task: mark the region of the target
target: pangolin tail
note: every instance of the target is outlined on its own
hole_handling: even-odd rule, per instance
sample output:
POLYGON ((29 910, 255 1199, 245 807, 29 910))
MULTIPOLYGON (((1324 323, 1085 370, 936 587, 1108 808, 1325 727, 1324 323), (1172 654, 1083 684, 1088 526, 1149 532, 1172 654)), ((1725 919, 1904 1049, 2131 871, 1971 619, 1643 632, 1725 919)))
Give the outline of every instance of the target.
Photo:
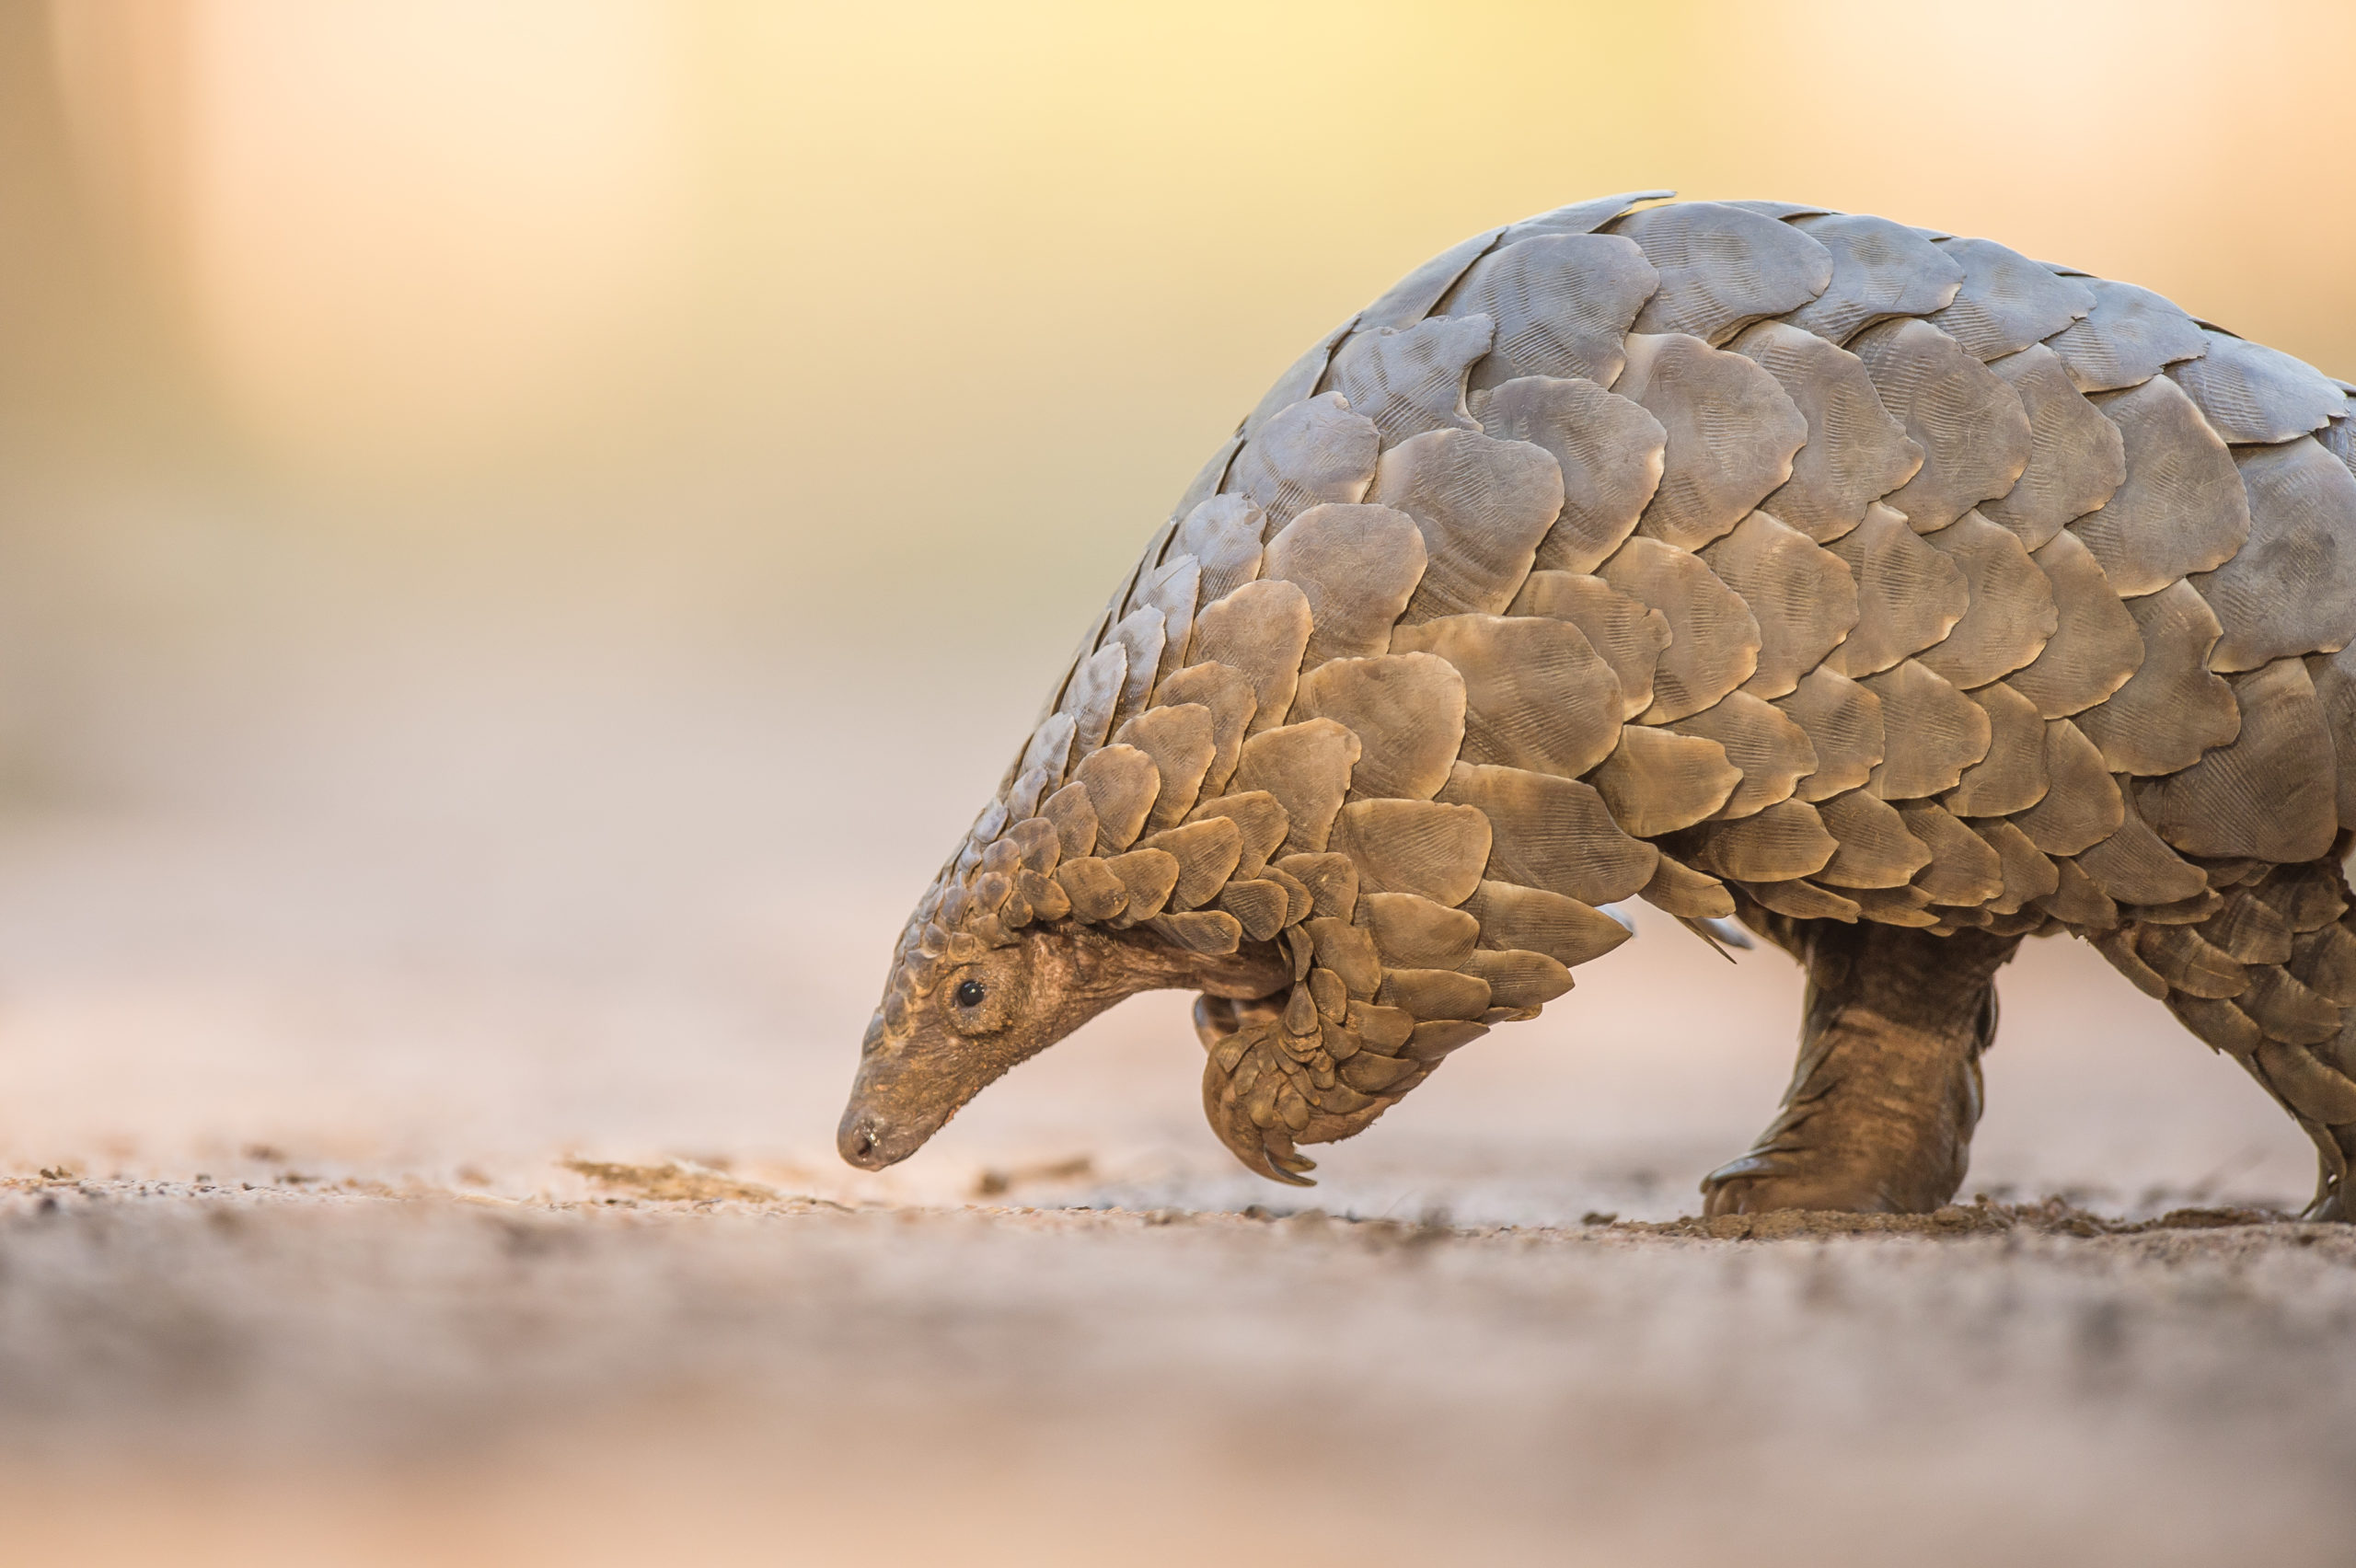
POLYGON ((2212 882, 2223 877, 2229 884, 2169 914, 2182 918, 2135 920, 2094 939, 2114 967, 2165 1005, 2196 1035, 2237 1060, 2307 1131, 2322 1156, 2318 1185, 2309 1218, 2355 1219, 2348 1177, 2356 1157, 2356 924, 2339 853, 2326 859, 2286 866, 2249 865, 2245 882, 2231 883, 2232 867, 2210 867, 2212 882))

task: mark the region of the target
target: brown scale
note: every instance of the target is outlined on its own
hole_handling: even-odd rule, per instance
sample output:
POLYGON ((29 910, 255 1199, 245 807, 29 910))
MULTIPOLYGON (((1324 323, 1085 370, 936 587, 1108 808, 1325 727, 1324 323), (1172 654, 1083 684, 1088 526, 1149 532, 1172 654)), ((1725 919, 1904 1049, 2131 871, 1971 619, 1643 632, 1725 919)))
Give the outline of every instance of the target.
POLYGON ((1761 644, 1754 670, 1740 688, 1760 699, 1784 697, 1853 631, 1860 617, 1855 575, 1846 561, 1763 510, 1753 512, 1729 534, 1700 552, 1714 575, 1741 599, 1760 629, 1761 644))
POLYGON ((2005 494, 1981 502, 1979 510, 1991 520, 2013 531, 2027 549, 2038 550, 2069 523, 2105 505, 2124 481, 2126 469, 2123 436, 2079 391, 2060 357, 2044 344, 2035 344, 1991 363, 1990 367, 2020 398, 2031 428, 2031 451, 2024 474, 2005 494))
POLYGON ((2207 352, 2206 336, 2191 318, 2162 296, 2133 285, 2093 278, 2079 278, 2095 301, 2090 314, 2046 340, 2046 345, 2059 359, 2081 393, 2121 389, 2150 379, 2170 364, 2199 357, 2207 352))
POLYGON ((1272 526, 1279 527, 1306 508, 1326 502, 1355 502, 1363 499, 1371 478, 1381 434, 1372 421, 1349 409, 1340 393, 1330 393, 1295 404, 1275 416, 1244 444, 1230 465, 1222 492, 1238 495, 1266 513, 1272 526))
POLYGON ((1660 853, 1651 844, 1627 836, 1613 820, 1600 795, 1588 784, 1510 767, 1459 764, 1440 799, 1474 812, 1487 821, 1492 836, 1484 873, 1492 879, 1557 891, 1588 904, 1601 906, 1634 895, 1651 881, 1660 853))
POLYGON ((2209 657, 2211 668, 2228 673, 2253 670, 2274 659, 2337 651, 2356 636, 2356 475, 2313 439, 2300 437, 2278 446, 2235 448, 2234 455, 2248 502, 2250 531, 2241 548, 2223 565, 2190 580, 2222 623, 2223 635, 2209 657))
POLYGON ((1599 568, 1598 575, 1614 590, 1660 614, 1669 640, 1654 663, 1651 685, 1653 702, 1639 717, 1641 722, 1663 723, 1703 710, 1749 680, 1756 672, 1762 639, 1759 623, 1743 599, 1711 571, 1704 558, 1642 536, 1633 537, 1599 568))
POLYGON ((2205 353, 2169 366, 2166 375, 2185 389, 2220 436, 2232 444, 2273 444, 2311 433, 2344 410, 2339 386, 2312 368, 2284 352, 2213 329, 2204 329, 2205 353))
POLYGON ((2260 670, 2230 678, 2241 721, 2234 742, 2205 753, 2198 762, 2176 773, 2138 782, 2136 807, 2167 842, 2185 853, 2295 863, 2318 859, 2328 851, 2339 831, 2332 741, 2311 680, 2301 660, 2285 658, 2260 670))
POLYGON ((1304 512, 1268 540, 1258 571, 1265 580, 1288 582, 1301 590, 1309 607, 1311 629, 1301 662, 1312 666, 1333 658, 1375 654, 1388 651, 1391 633, 1425 571, 1426 558, 1420 533, 1412 518, 1389 507, 1327 503, 1304 512))
POLYGON ((1327 370, 1324 386, 1341 396, 1349 409, 1373 421, 1385 445, 1430 430, 1479 428, 1464 406, 1464 381, 1472 363, 1488 354, 1495 326, 1485 316, 1437 317, 1407 328, 1366 329, 1354 333, 1338 347, 1327 370))
POLYGON ((2207 749, 2230 744, 2238 732, 2241 719, 2231 686, 2211 670, 2209 656, 2223 630, 2203 596, 2183 580, 2159 593, 2127 601, 2144 655, 2131 676, 2104 701, 2078 715, 2079 727, 2100 747, 2112 771, 2141 776, 2169 774, 2192 766, 2207 749))
POLYGON ((1898 808, 1907 832, 1928 847, 1932 859, 1910 880, 1935 905, 1975 909, 2001 897, 2004 891, 2003 857, 1957 817, 1937 803, 1911 800, 1898 808))
POLYGON ((1485 315, 1496 325, 1488 353, 1471 368, 1470 386, 1485 389, 1519 377, 1579 378, 1605 387, 1616 381, 1623 363, 1623 342, 1638 312, 1657 287, 1658 276, 1638 246, 1623 236, 1582 234, 1534 236, 1495 249, 1470 269, 1449 301, 1448 309, 1458 316, 1485 315))
POLYGON ((1722 343, 1750 322, 1801 307, 1819 295, 1832 280, 1833 258, 1822 245, 1788 225, 1726 204, 1692 202, 1646 209, 1617 220, 1612 230, 1638 244, 1659 274, 1659 285, 1637 317, 1634 329, 1645 333, 1688 333, 1713 344, 1722 343))
POLYGON ((1776 701, 1775 706, 1803 730, 1817 758, 1817 768, 1796 785, 1796 793, 1802 801, 1814 801, 1865 783, 1885 755, 1886 742, 1879 698, 1862 685, 1830 669, 1820 667, 1805 677, 1792 694, 1776 701))
POLYGON ((1621 691, 1620 717, 1633 721, 1652 706, 1654 676, 1661 655, 1673 640, 1667 616, 1600 577, 1544 570, 1532 571, 1507 611, 1514 617, 1547 617, 1576 626, 1611 670, 1621 691))
POLYGON ((2032 702, 2048 720, 2075 716, 2107 698, 2131 679, 2146 654, 2137 622, 2086 546, 2066 528, 2036 550, 2032 558, 2052 591, 2055 609, 2054 632, 2032 663, 2008 676, 2007 685, 2032 702))
POLYGON ((1332 660, 1303 674, 1291 712, 1294 721, 1327 720, 1357 736, 1361 747, 1349 777, 1348 792, 1357 797, 1382 796, 1428 800, 1444 784, 1463 741, 1466 719, 1464 678, 1453 664, 1427 652, 1332 660))
POLYGON ((1414 437, 1383 453, 1374 481, 1371 499, 1411 516, 1420 532, 1427 557, 1425 571, 1402 616, 1409 623, 1465 612, 1497 614, 1507 609, 1534 564, 1536 548, 1562 513, 1564 497, 1561 469, 1543 447, 1462 431, 1443 429, 1414 437))
MULTIPOLYGON (((1254 701, 1246 732, 1257 732, 1282 723, 1298 686, 1299 667, 1313 628, 1308 600, 1297 584, 1284 582, 1258 581, 1242 585, 1198 613, 1193 631, 1189 663, 1218 663, 1241 672, 1250 683, 1254 701)), ((1100 743, 1088 740, 1093 709, 1075 710, 1080 728, 1074 745, 1082 752, 1100 743)))
POLYGON ((1653 875, 1637 896, 1681 920, 1725 919, 1738 913, 1733 896, 1724 882, 1664 853, 1659 858, 1653 875))
POLYGON ((1807 421, 1773 376, 1748 357, 1716 350, 1692 335, 1636 333, 1626 341, 1627 363, 1614 391, 1646 409, 1665 432, 1662 476, 1637 525, 1639 532, 1679 549, 1697 549, 1729 530, 1793 476, 1795 456, 1808 438, 1807 421))
POLYGON ((1879 700, 1885 732, 1885 754, 1869 777, 1867 789, 1885 800, 1906 800, 1935 795, 1957 786, 1964 771, 1985 759, 1992 742, 1992 727, 1985 709, 1922 662, 1909 660, 1890 670, 1867 677, 1862 682, 1879 700))
POLYGON ((1944 528, 1980 502, 2008 493, 2026 468, 2034 449, 2033 432, 2021 398, 2012 386, 1951 338, 1922 319, 1900 319, 1869 328, 1848 345, 1863 362, 1885 406, 1925 455, 1923 465, 1907 483, 1884 499, 1921 533, 1944 528))
POLYGON ((1702 712, 1675 721, 1676 732, 1716 744, 1739 777, 1739 783, 1716 810, 1715 815, 1729 819, 1752 814, 1794 795, 1799 781, 1817 773, 1819 760, 1807 731, 1780 709, 1746 692, 1736 691, 1702 712))
POLYGON ((1981 759, 1962 769, 1956 785, 1940 798, 1947 810, 1962 817, 2002 817, 2035 805, 2050 787, 2044 763, 2045 722, 2035 705, 2004 682, 1994 682, 1965 694, 1989 719, 1990 744, 1981 759))
POLYGON ((1347 793, 1351 776, 1363 746, 1357 733, 1329 719, 1312 719, 1259 732, 1244 742, 1230 788, 1239 793, 1263 791, 1273 797, 1285 812, 1289 829, 1281 848, 1286 852, 1322 851, 1334 817, 1347 793))
POLYGON ((1533 564, 1537 571, 1589 573, 1631 534, 1659 485, 1664 469, 1667 435, 1659 421, 1641 406, 1588 380, 1529 376, 1473 395, 1472 407, 1487 435, 1539 445, 1556 460, 1564 490, 1562 512, 1539 542, 1533 564))
POLYGON ((1464 713, 1447 760, 1528 768, 1569 778, 1579 777, 1609 756, 1618 744, 1623 694, 1611 667, 1574 624, 1547 617, 1467 615, 1402 626, 1393 635, 1394 656, 1420 655, 1458 675, 1464 713))
POLYGON ((1622 729, 1618 746, 1588 777, 1620 826, 1633 836, 1653 837, 1686 827, 1716 814, 1748 780, 1745 770, 1732 763, 1727 749, 1717 741, 1669 729, 1630 725, 1622 729))
POLYGON ((2126 467, 2125 481, 2103 508, 2072 524, 2071 530, 2091 551, 2115 593, 2127 598, 2158 591, 2186 574, 2212 570, 2232 558, 2249 536, 2249 504, 2230 451, 2189 396, 2165 377, 2155 377, 2126 390, 2096 398, 2095 402, 2121 432, 2126 467))
POLYGON ((1961 265, 1911 228, 1878 217, 1835 213, 1795 216, 1790 224, 1825 247, 1834 264, 1826 288, 1813 300, 1784 314, 1783 319, 1838 345, 1844 344, 1864 328, 1885 318, 1930 315, 1951 304, 1966 277, 1961 265))
POLYGON ((1969 581, 1955 561, 1917 535, 1900 513, 1877 504, 1861 525, 1829 548, 1850 568, 1856 584, 1858 617, 1848 635, 1823 661, 1826 667, 1856 680, 1889 668, 1946 637, 1970 607, 1969 581))
POLYGON ((1987 520, 1975 509, 1924 541, 1954 562, 1964 578, 1969 598, 1966 614, 1942 640, 1915 655, 1920 663, 1962 690, 1981 686, 2034 663, 2058 627, 2058 613, 2053 587, 2014 534, 1987 520))
POLYGON ((2065 329, 2092 311, 2095 296, 2076 279, 2062 276, 1995 242, 1978 238, 1951 238, 1937 242, 1941 253, 1963 267, 1964 279, 1952 303, 1924 318, 1983 363, 2016 353, 2065 329))
POLYGON ((1793 458, 1791 478, 1762 500, 1761 507, 1818 543, 1829 542, 1861 524, 1869 504, 1910 479, 1923 463, 1923 453, 1883 407, 1862 361, 1812 333, 1784 322, 1764 322, 1743 332, 1729 347, 1772 375, 1807 422, 1807 440, 1793 458))

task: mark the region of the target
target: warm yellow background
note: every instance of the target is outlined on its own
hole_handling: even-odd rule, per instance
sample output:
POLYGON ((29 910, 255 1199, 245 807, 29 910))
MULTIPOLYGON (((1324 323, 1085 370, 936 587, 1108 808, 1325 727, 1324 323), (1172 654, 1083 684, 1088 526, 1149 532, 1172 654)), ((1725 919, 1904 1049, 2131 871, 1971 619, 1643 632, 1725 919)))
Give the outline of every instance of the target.
POLYGON ((169 384, 206 456, 299 497, 306 526, 401 532, 420 556, 529 525, 594 561, 698 548, 669 570, 756 615, 839 596, 862 609, 914 588, 968 629, 1034 611, 1075 620, 1039 573, 1071 594, 1104 579, 1232 420, 1300 345, 1423 257, 1480 227, 1580 196, 1637 187, 1806 200, 1970 233, 2160 289, 2198 314, 2343 372, 2356 371, 2350 104, 2356 14, 2339 4, 1570 5, 816 6, 562 0, 125 0, 9 8, 12 179, 64 179, 89 224, 10 255, 13 316, 29 273, 87 310, 1 369, 25 398, 82 375, 102 334, 130 338, 116 382, 59 414, 178 483, 119 400, 169 384))

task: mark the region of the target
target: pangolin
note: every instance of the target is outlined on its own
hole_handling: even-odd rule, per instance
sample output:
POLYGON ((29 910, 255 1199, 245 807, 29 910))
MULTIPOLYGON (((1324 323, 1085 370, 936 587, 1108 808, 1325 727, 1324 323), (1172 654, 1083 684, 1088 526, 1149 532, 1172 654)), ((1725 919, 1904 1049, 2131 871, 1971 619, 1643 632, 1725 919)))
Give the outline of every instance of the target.
POLYGON ((1703 1181, 1711 1213, 1780 1207, 1927 1210, 1961 1183, 1994 1020, 1993 974, 2025 936, 2073 931, 2277 1098, 2320 1150, 2316 1217, 2350 1218, 2345 1177, 2356 1147, 2356 938, 2340 859, 2356 816, 2356 387, 2188 315, 2159 295, 1973 238, 1795 203, 1673 202, 1651 191, 1582 202, 1476 236, 1422 266, 1302 354, 1207 464, 1087 634, 997 791, 918 905, 900 939, 838 1137, 852 1164, 877 1169, 909 1155, 984 1085, 1124 997, 1156 986, 1196 989, 1206 1113, 1229 1149, 1264 1177, 1303 1182, 1302 1146, 1354 1136, 1490 1028, 1531 1018, 1629 934, 1607 906, 1639 898, 1701 929, 1738 918, 1807 966, 1801 1058, 1782 1110, 1753 1149, 1703 1181))

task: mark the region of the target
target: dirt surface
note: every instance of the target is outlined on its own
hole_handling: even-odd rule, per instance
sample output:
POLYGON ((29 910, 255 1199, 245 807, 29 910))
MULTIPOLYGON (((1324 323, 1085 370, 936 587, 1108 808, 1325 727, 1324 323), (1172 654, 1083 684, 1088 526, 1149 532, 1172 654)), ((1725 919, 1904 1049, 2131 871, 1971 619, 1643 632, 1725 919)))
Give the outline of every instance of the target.
POLYGON ((552 1177, 578 1190, 544 1200, 290 1182, 16 1181, 0 1196, 0 1424, 15 1560, 371 1564, 418 1562, 1201 1562, 1244 1550, 1298 1562, 1926 1562, 2339 1563, 2356 1524, 2348 1463, 2356 1425, 2356 1233, 2212 1210, 2119 1228, 2065 1206, 1971 1205, 1906 1222, 1791 1215, 1736 1225, 1468 1226, 1298 1213, 845 1205, 688 1167, 605 1164, 552 1177))

